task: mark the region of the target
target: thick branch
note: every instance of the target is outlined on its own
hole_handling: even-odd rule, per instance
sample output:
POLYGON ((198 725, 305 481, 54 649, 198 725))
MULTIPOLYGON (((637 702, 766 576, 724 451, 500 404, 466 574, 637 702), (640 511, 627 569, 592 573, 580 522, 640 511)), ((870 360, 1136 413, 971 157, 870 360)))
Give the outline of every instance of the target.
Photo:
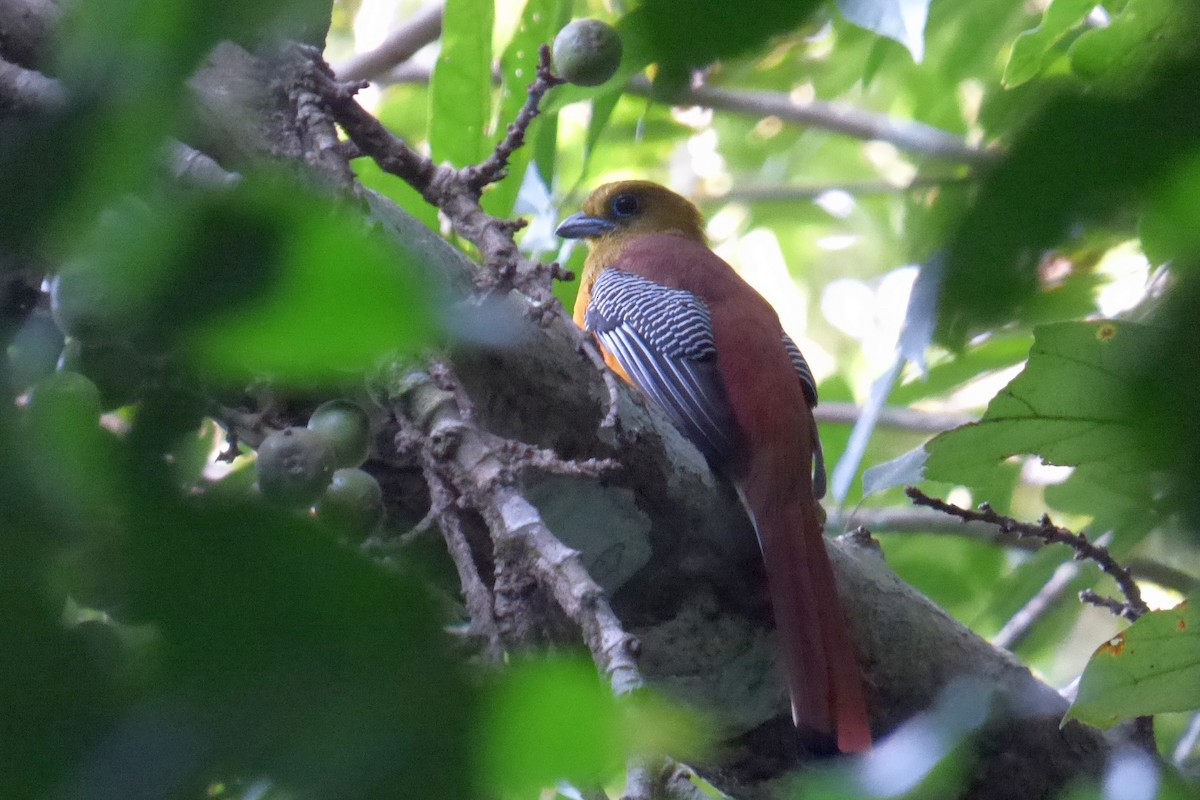
POLYGON ((36 71, 22 67, 0 58, 0 117, 11 113, 20 114, 58 109, 64 106, 67 98, 65 90, 57 80, 47 77, 36 71))
POLYGON ((582 563, 579 552, 564 545, 547 527, 538 510, 513 486, 512 459, 506 456, 504 442, 480 430, 464 414, 453 392, 440 388, 430 375, 411 372, 397 379, 389 393, 398 419, 411 419, 431 443, 423 452, 427 468, 438 474, 465 500, 478 509, 486 521, 496 550, 497 571, 510 569, 534 576, 571 620, 578 625, 595 662, 611 682, 615 693, 624 694, 644 684, 636 663, 638 644, 623 628, 600 586, 595 583, 582 563))

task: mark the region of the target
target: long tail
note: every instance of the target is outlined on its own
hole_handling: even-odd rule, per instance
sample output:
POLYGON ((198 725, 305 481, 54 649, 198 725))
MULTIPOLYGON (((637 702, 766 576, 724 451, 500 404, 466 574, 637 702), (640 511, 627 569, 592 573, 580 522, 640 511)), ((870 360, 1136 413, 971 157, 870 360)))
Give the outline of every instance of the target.
POLYGON ((769 485, 772 479, 761 472, 741 485, 743 497, 755 522, 763 552, 776 625, 786 663, 794 720, 797 726, 835 737, 840 752, 861 752, 871 748, 871 736, 857 660, 843 622, 832 568, 824 542, 821 524, 811 492, 781 492, 769 485))

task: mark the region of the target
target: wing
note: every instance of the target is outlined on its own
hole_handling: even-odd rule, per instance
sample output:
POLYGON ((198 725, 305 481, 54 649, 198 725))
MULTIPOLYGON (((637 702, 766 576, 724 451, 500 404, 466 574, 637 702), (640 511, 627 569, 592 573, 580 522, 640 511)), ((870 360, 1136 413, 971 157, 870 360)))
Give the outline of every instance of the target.
MULTIPOLYGON (((802 353, 792 339, 785 333, 783 337, 783 341, 794 368, 801 383, 804 394, 811 408, 817 406, 817 391, 815 381, 808 365, 802 353)), ((827 489, 827 478, 826 467, 819 435, 814 435, 813 467, 813 488, 814 496, 819 499, 824 497, 827 489)), ((816 429, 814 420, 814 434, 816 429)))
POLYGON ((727 463, 732 459, 734 423, 729 403, 716 366, 716 351, 710 314, 706 305, 687 290, 669 288, 629 272, 609 267, 597 277, 585 318, 586 328, 593 332, 640 389, 665 410, 677 427, 688 437, 714 466, 727 463))

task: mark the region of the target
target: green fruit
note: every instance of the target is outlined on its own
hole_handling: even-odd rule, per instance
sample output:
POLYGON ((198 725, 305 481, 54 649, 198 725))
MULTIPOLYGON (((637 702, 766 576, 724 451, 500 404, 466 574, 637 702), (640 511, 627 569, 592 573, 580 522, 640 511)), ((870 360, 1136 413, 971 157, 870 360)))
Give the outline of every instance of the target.
POLYGON ((356 540, 361 540, 374 531, 383 518, 384 512, 382 489, 375 478, 361 469, 353 468, 343 468, 334 472, 331 482, 316 505, 317 519, 326 526, 356 540))
POLYGON ((272 433, 265 438, 258 449, 256 464, 258 483, 262 495, 271 501, 290 506, 308 505, 317 499, 328 485, 333 471, 334 456, 332 447, 322 435, 304 428, 294 427, 272 433))
POLYGON ((41 308, 35 308, 17 332, 7 349, 8 365, 10 371, 12 388, 18 391, 23 390, 53 371, 56 359, 63 346, 63 336, 48 311, 41 308))
POLYGON ((368 415, 358 404, 346 399, 335 399, 322 404, 312 414, 307 424, 308 429, 319 433, 325 437, 333 447, 336 467, 358 467, 367 459, 370 445, 370 421, 368 415))
POLYGON ((582 86, 595 86, 605 83, 617 72, 622 56, 622 43, 615 29, 606 23, 593 19, 580 19, 571 22, 560 30, 553 43, 553 62, 555 73, 571 83, 582 86))
POLYGON ((124 343, 88 345, 75 338, 70 338, 66 342, 56 364, 59 370, 75 371, 85 375, 95 383, 100 392, 102 408, 109 410, 134 403, 142 389, 142 360, 132 347, 124 343))
POLYGON ((79 373, 67 371, 53 373, 37 383, 32 389, 29 397, 28 410, 31 419, 44 420, 65 426, 82 423, 89 427, 98 427, 101 410, 100 392, 94 383, 79 373))

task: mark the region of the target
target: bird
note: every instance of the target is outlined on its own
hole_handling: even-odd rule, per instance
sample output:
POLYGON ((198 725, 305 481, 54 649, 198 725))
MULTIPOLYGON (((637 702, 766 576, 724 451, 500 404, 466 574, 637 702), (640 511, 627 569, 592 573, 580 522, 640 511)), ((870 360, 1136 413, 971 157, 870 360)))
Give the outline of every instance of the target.
POLYGON ((756 530, 797 729, 850 753, 871 749, 871 732, 858 661, 842 618, 832 566, 825 545, 819 499, 825 491, 824 462, 812 409, 818 400, 814 378, 799 348, 784 331, 774 308, 707 244, 702 214, 693 203, 663 186, 643 179, 602 184, 586 198, 581 211, 565 218, 555 231, 562 238, 587 240, 588 250, 573 315, 577 324, 594 335, 608 363, 653 402, 657 403, 716 471, 732 481, 756 530))

